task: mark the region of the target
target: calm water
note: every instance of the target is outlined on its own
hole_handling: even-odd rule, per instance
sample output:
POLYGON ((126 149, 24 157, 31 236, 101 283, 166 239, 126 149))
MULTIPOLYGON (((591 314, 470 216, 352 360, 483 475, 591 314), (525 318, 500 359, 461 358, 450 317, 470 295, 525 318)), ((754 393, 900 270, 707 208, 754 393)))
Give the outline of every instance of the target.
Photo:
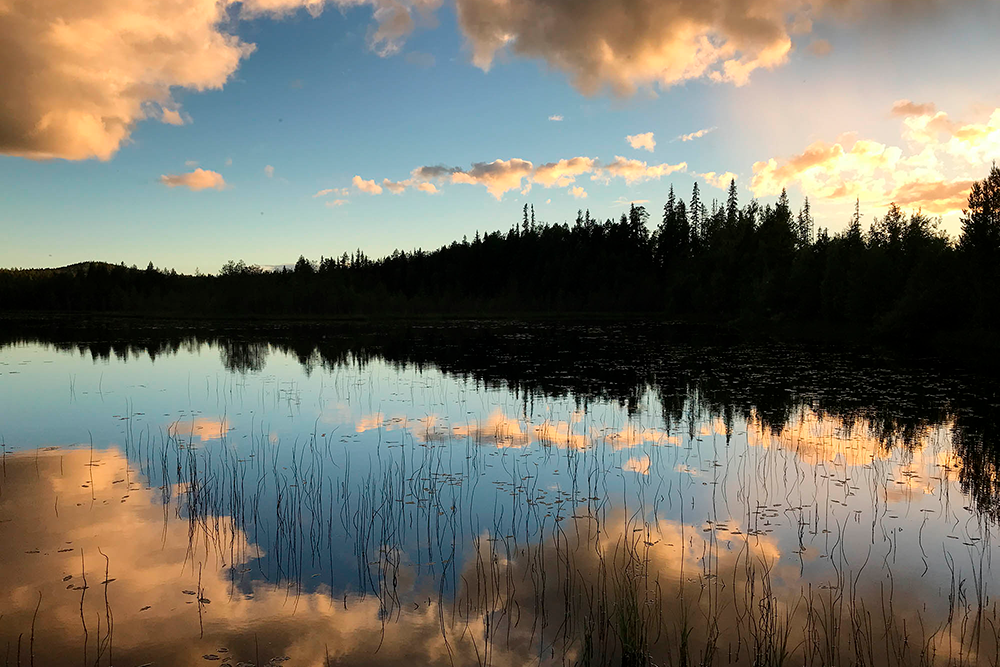
POLYGON ((942 370, 929 361, 896 362, 858 351, 719 343, 710 346, 649 326, 457 326, 436 328, 260 333, 133 330, 126 334, 83 330, 5 338, 0 349, 0 538, 0 651, 9 665, 377 664, 504 665, 555 664, 996 664, 1000 624, 994 600, 997 466, 995 385, 984 378, 942 370))

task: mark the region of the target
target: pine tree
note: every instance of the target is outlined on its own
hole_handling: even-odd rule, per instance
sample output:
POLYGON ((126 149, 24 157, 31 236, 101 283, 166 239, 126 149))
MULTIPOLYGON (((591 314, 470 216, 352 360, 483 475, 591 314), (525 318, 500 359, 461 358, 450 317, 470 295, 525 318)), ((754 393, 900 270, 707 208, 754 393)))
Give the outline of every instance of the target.
POLYGON ((805 197, 803 205, 798 216, 796 228, 798 243, 800 248, 808 247, 812 242, 813 234, 813 220, 811 213, 808 197, 805 197))
POLYGON ((861 243, 863 240, 861 225, 860 206, 859 199, 856 199, 855 211, 851 219, 848 227, 846 231, 846 238, 853 243, 861 243))
POLYGON ((990 261, 995 260, 1000 253, 1000 170, 994 162, 987 179, 973 183, 968 199, 968 208, 964 210, 961 221, 962 230, 958 243, 959 250, 977 262, 990 261))
POLYGON ((738 194, 735 179, 732 179, 729 187, 726 211, 726 224, 729 229, 735 229, 738 219, 738 194))
POLYGON ((699 187, 697 182, 694 182, 689 210, 690 228, 691 237, 695 239, 700 239, 703 235, 704 206, 701 201, 699 187))

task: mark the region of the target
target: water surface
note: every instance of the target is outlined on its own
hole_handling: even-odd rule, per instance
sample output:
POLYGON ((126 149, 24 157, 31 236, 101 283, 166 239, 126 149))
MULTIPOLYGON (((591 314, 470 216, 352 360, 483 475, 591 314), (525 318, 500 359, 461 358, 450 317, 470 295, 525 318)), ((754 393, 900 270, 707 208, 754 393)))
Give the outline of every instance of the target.
POLYGON ((494 664, 994 664, 999 654, 992 565, 996 510, 995 387, 989 380, 923 360, 893 360, 869 351, 700 341, 647 324, 590 326, 492 325, 265 333, 138 330, 123 333, 83 330, 7 337, 0 352, 0 434, 3 462, 0 496, 0 648, 7 664, 159 665, 230 664, 494 664))

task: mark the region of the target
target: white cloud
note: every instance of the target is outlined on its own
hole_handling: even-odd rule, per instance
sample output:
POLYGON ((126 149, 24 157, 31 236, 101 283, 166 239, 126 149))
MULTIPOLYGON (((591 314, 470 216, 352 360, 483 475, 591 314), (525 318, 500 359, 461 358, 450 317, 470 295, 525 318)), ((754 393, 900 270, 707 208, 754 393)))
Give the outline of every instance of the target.
POLYGON ((264 172, 267 177, 269 178, 273 178, 275 170, 273 166, 271 165, 266 165, 264 168, 264 172))
POLYGON ((185 166, 188 167, 197 167, 199 163, 197 160, 188 160, 186 161, 185 162, 185 166))
POLYGON ((560 122, 564 120, 564 116, 556 114, 554 115, 550 115, 548 118, 549 121, 560 122))
POLYGON ((588 195, 584 188, 580 186, 574 186, 568 191, 572 196, 578 199, 582 199, 587 198, 588 195))
POLYGON ((334 208, 342 206, 349 203, 349 201, 344 199, 334 199, 336 200, 328 201, 324 202, 324 205, 330 208, 334 208))
POLYGON ((680 135, 676 138, 683 142, 688 142, 698 138, 703 137, 718 128, 714 127, 711 127, 703 129, 687 134, 680 135))
POLYGON ((330 194, 334 192, 335 189, 329 188, 327 189, 323 189, 315 193, 312 197, 315 198, 323 197, 330 194))
POLYGON ((643 149, 653 153, 656 144, 653 131, 635 135, 629 135, 625 138, 633 149, 643 149))
POLYGON ((212 189, 221 190, 225 188, 226 184, 221 174, 212 171, 199 168, 190 173, 163 175, 159 178, 161 182, 171 188, 178 187, 186 187, 193 191, 197 191, 207 189, 212 189))
POLYGON ((624 197, 620 197, 612 202, 612 206, 629 206, 634 204, 637 205, 643 205, 649 203, 649 200, 645 199, 641 199, 631 200, 624 197))
POLYGON ((728 171, 720 174, 713 172, 709 172, 697 174, 703 178, 709 185, 721 189, 728 189, 732 181, 738 180, 738 175, 728 171))

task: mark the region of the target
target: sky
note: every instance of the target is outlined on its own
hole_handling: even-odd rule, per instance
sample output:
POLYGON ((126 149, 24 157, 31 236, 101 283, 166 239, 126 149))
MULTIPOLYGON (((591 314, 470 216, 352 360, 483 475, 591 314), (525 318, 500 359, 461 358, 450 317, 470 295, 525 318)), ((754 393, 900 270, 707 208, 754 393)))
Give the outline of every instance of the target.
POLYGON ((724 199, 730 179, 735 179, 741 201, 773 202, 784 187, 796 209, 807 196, 818 226, 844 229, 858 199, 866 223, 891 203, 941 217, 943 230, 957 236, 967 191, 1000 153, 999 0, 244 0, 0 0, 0 267, 54 267, 91 259, 214 274, 229 258, 271 266, 361 249, 370 256, 442 245, 480 231, 510 228, 527 202, 544 222, 572 222, 581 208, 600 219, 618 216, 636 201, 658 218, 670 186, 687 199, 697 181, 704 200, 724 199))

